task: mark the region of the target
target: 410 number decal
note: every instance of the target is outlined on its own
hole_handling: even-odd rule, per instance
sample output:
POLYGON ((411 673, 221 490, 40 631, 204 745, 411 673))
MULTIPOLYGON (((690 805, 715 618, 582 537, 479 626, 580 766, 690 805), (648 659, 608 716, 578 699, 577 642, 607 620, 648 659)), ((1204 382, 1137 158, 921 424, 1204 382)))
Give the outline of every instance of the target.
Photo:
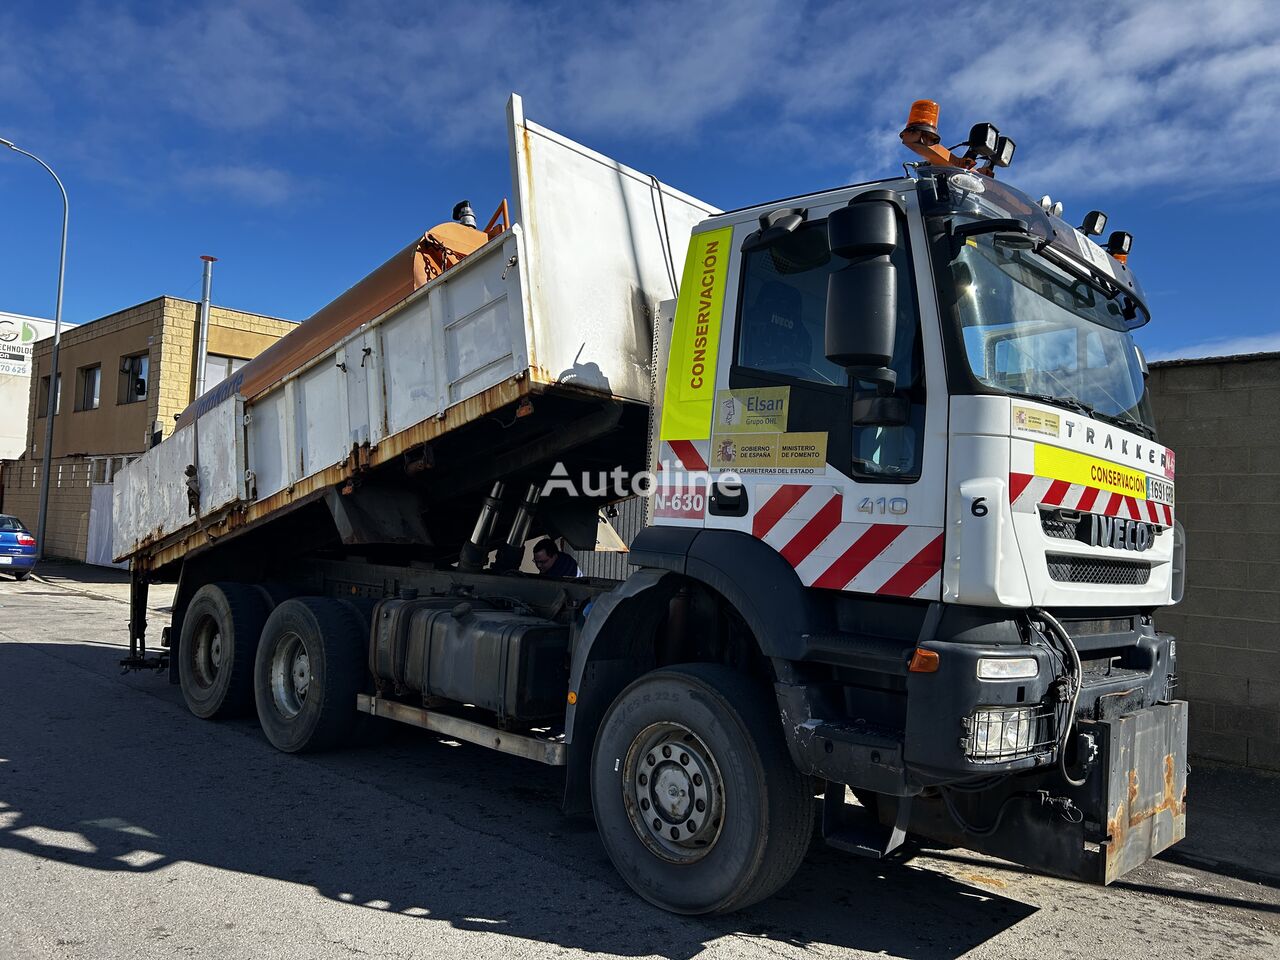
POLYGON ((876 499, 864 498, 858 504, 858 512, 872 514, 877 513, 881 514, 904 515, 908 512, 908 500, 902 497, 888 498, 881 497, 876 499))

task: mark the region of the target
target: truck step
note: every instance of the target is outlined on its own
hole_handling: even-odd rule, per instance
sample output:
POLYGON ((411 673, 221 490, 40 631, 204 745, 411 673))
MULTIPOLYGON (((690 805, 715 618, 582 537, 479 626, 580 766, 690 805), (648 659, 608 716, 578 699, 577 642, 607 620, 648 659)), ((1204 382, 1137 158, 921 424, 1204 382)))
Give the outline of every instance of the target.
POLYGON ((852 808, 845 800, 845 784, 828 783, 823 804, 822 829, 823 839, 828 845, 846 852, 873 859, 884 859, 901 848, 906 838, 906 829, 911 807, 911 798, 903 798, 898 805, 898 813, 894 827, 886 827, 880 823, 876 810, 865 808, 852 808))
POLYGON ((456 739, 553 766, 564 766, 566 762, 566 747, 563 743, 512 733, 462 718, 365 694, 358 694, 357 709, 362 712, 415 726, 456 739))

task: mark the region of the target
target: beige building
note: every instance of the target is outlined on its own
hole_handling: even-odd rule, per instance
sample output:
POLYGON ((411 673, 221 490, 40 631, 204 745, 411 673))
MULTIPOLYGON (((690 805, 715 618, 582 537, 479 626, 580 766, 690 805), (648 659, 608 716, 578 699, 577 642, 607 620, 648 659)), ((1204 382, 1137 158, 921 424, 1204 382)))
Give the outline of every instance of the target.
MULTIPOLYGON (((109 563, 111 482, 117 469, 172 432, 175 417, 195 398, 198 303, 170 297, 161 297, 64 331, 59 357, 52 453, 52 465, 45 555, 109 563)), ((26 448, 21 458, 0 462, 0 512, 20 516, 31 530, 36 528, 40 487, 39 474, 47 423, 51 338, 34 345, 26 448)), ((296 326, 293 322, 212 306, 204 382, 207 391, 296 326)))

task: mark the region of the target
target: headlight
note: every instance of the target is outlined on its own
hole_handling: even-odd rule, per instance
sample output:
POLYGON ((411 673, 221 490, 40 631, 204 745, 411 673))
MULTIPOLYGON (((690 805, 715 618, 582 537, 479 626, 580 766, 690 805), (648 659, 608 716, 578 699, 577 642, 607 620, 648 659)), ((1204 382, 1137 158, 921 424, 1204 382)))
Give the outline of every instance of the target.
POLYGON ((966 756, 976 760, 1012 760, 1038 753, 1052 741, 1051 716, 1036 707, 986 707, 977 709, 965 722, 968 734, 964 742, 966 756))
POLYGON ((1036 677, 1038 673, 1038 661, 1031 657, 984 657, 977 660, 977 678, 988 680, 1027 679, 1036 677))

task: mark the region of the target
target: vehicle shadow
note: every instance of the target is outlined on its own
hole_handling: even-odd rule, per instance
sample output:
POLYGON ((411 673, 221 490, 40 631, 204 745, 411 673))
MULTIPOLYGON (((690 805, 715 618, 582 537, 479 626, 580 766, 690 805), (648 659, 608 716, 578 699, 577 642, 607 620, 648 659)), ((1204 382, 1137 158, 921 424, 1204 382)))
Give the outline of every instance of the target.
POLYGON ((559 771, 404 729, 372 749, 303 757, 275 753, 250 720, 208 724, 187 715, 177 690, 155 675, 117 677, 112 649, 73 643, 1 644, 0 659, 0 848, 96 872, 145 874, 189 862, 302 885, 339 904, 450 923, 455 927, 620 956, 693 957, 713 941, 731 937, 801 947, 824 945, 906 957, 958 957, 1032 914, 1036 908, 908 863, 883 865, 842 855, 816 844, 795 880, 771 900, 724 918, 684 918, 667 915, 636 898, 613 871, 589 821, 561 816, 559 771))

